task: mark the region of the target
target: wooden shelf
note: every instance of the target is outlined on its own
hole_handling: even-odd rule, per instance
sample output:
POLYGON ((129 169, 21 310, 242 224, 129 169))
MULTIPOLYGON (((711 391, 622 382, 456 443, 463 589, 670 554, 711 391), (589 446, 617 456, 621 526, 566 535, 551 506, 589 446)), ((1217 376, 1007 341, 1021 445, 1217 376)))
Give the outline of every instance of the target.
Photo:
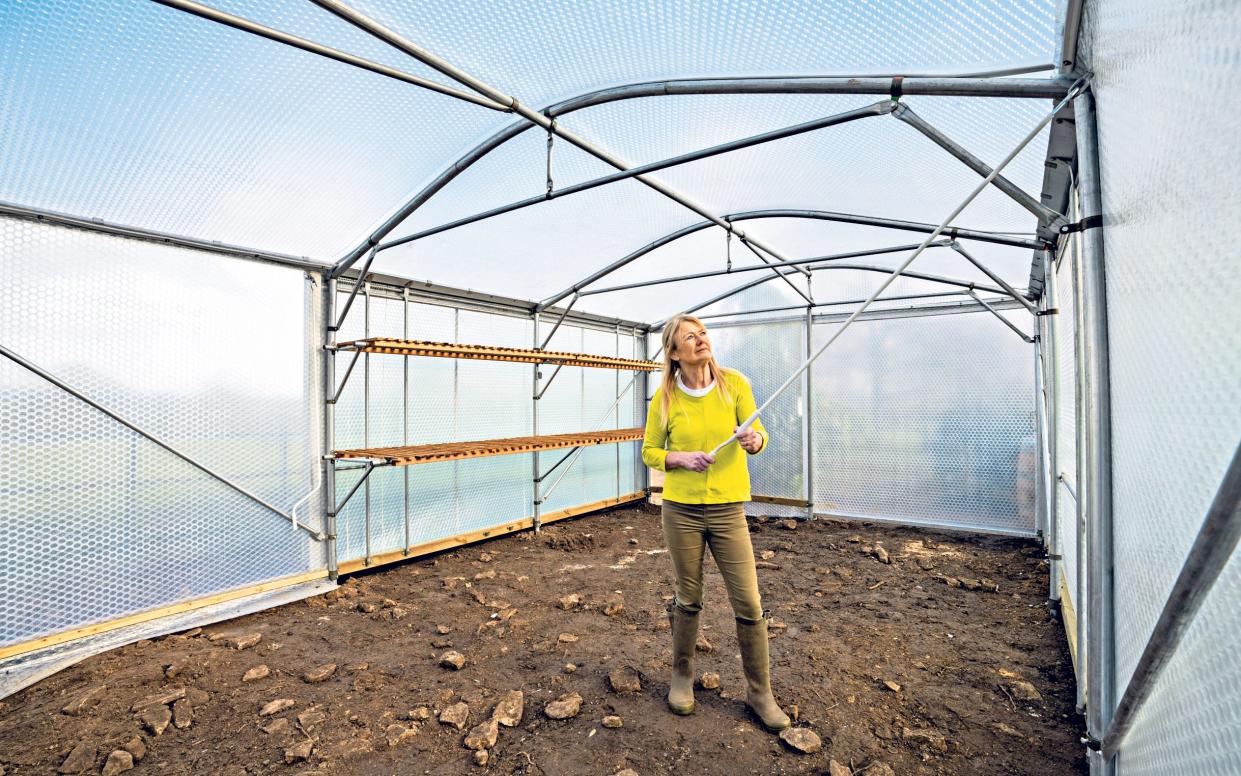
POLYGON ((357 449, 336 451, 333 455, 339 459, 362 458, 383 460, 393 465, 400 466, 559 449, 575 447, 611 444, 642 439, 644 435, 644 427, 553 435, 520 437, 488 440, 430 444, 398 447, 357 449))
POLYGON ((660 371, 663 365, 658 362, 597 355, 515 348, 380 338, 370 338, 339 343, 335 346, 340 349, 399 355, 535 363, 645 371, 660 371))

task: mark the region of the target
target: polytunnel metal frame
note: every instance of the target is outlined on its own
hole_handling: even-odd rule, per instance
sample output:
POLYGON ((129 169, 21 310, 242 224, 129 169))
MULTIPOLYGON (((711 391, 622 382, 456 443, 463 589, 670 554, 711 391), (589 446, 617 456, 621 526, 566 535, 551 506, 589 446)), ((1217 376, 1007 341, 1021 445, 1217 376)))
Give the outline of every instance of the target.
MULTIPOLYGON (((354 294, 373 283, 398 287, 406 303, 415 289, 448 305, 474 304, 532 318, 535 350, 544 350, 551 337, 540 341, 539 326, 544 313, 557 316, 552 335, 561 323, 606 324, 649 333, 660 326, 573 312, 573 303, 583 296, 642 285, 726 274, 710 273, 586 291, 589 285, 647 253, 691 233, 714 225, 739 238, 765 263, 732 272, 772 270, 760 283, 797 271, 808 279, 819 263, 854 255, 790 260, 734 227, 737 222, 762 218, 807 218, 925 232, 932 226, 865 216, 813 211, 769 210, 717 215, 643 175, 681 163, 831 125, 831 118, 777 131, 631 168, 554 123, 557 116, 612 101, 671 94, 885 94, 893 100, 851 113, 892 113, 943 147, 981 176, 993 171, 899 102, 902 95, 1064 98, 1077 71, 1077 39, 1083 2, 1066 2, 1055 79, 920 76, 679 79, 610 87, 574 97, 536 111, 489 87, 334 0, 314 2, 468 87, 464 92, 185 0, 154 1, 290 46, 490 109, 522 116, 451 165, 335 264, 325 265, 306 259, 1 202, 0 214, 298 268, 314 275, 320 287, 323 346, 324 451, 331 451, 332 405, 338 393, 329 336, 336 328, 337 282, 348 281, 354 294), (521 206, 633 177, 707 219, 658 239, 539 303, 409 281, 351 269, 361 257, 434 232, 422 233, 384 243, 384 238, 460 173, 510 139, 535 126, 547 130, 549 174, 552 142, 556 136, 618 168, 622 172, 557 191, 553 189, 521 206), (561 308, 553 306, 572 295, 573 301, 561 308)), ((1086 705, 1092 773, 1109 773, 1135 715, 1241 535, 1241 449, 1234 458, 1128 686, 1117 693, 1112 629, 1110 423, 1102 215, 1093 95, 1080 94, 1053 126, 1041 202, 995 175, 996 185, 1039 219, 1038 240, 947 227, 945 246, 957 251, 1001 287, 965 282, 972 301, 952 304, 988 310, 1025 308, 1035 314, 1034 354, 1040 528, 1044 529, 1051 567, 1049 601, 1059 599, 1059 510, 1053 492, 1060 477, 1055 443, 1058 382, 1055 378, 1056 333, 1050 319, 1058 313, 1054 266, 1059 236, 1083 231, 1085 254, 1077 264, 1075 336, 1079 344, 1074 380, 1078 390, 1077 521, 1090 529, 1077 556, 1087 569, 1087 618, 1079 621, 1079 650, 1085 634, 1087 651, 1079 676, 1088 676, 1086 705), (959 247, 958 238, 1033 248, 1029 290, 1014 289, 959 247), (1066 202, 1073 167, 1084 216, 1071 225, 1052 203, 1066 202), (1001 299, 984 300, 974 289, 1001 293, 1001 299)), ((334 462, 324 457, 325 559, 332 577, 336 575, 334 462)), ((805 310, 786 320, 805 320, 808 357, 816 308, 855 304, 861 300, 818 302, 805 294, 807 304, 708 315, 713 318, 805 310)), ((802 435, 808 509, 813 516, 810 434, 802 435)), ((581 450, 577 447, 542 474, 534 455, 536 528, 541 480, 581 450)), ((926 315, 945 308, 944 304, 871 313, 875 315, 926 315)), ((877 297, 881 300, 920 300, 959 295, 959 291, 877 297)), ((541 375, 536 364, 533 379, 535 434, 541 375)), ((617 391, 616 403, 637 382, 646 395, 645 372, 617 391)), ((694 308, 699 309, 753 287, 749 282, 694 308)), ((86 400, 60 380, 52 382, 86 400)), ((440 232, 463 222, 436 226, 440 232)), ((497 211, 470 217, 479 221, 497 211)), ((810 370, 803 377, 808 395, 810 370)))

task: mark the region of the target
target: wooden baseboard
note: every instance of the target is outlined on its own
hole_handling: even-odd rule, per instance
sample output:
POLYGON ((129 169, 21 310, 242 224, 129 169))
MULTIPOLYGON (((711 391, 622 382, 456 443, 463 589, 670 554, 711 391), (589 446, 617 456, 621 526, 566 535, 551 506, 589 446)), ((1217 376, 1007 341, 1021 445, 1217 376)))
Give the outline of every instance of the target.
POLYGON ((1060 574, 1060 607, 1062 620, 1065 630, 1074 671, 1077 681, 1084 686, 1085 678, 1079 668, 1080 664, 1077 641, 1077 618, 1070 592, 1065 576, 1060 574))
MULTIPOLYGON (((387 564, 419 557, 449 549, 517 532, 534 526, 532 517, 519 520, 466 534, 446 537, 410 547, 403 551, 399 550, 373 556, 368 564, 364 558, 339 563, 338 574, 347 574, 387 564)), ((541 516, 541 524, 546 524, 646 498, 645 492, 636 492, 617 498, 609 498, 588 504, 562 510, 541 516)))
POLYGON ((326 568, 314 571, 277 579, 253 585, 136 613, 112 620, 57 633, 29 641, 0 648, 0 660, 53 646, 70 641, 188 611, 327 577, 326 568))

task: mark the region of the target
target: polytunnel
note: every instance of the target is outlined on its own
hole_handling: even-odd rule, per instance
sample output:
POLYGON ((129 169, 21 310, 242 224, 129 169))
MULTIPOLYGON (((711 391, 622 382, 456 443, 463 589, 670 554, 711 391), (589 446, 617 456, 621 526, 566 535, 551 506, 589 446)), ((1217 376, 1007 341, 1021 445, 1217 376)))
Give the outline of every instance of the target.
MULTIPOLYGON (((0 740, 0 776, 70 767, 73 731, 49 739, 47 756, 20 751, 47 694, 81 693, 72 670, 203 627, 341 596, 351 582, 450 561, 459 549, 572 529, 580 515, 641 515, 661 502, 663 475, 642 463, 643 427, 664 367, 664 324, 685 312, 709 328, 718 360, 748 377, 771 442, 749 460, 751 526, 836 526, 870 549, 884 537, 960 537, 1032 562, 1049 653, 1067 652, 1064 706, 1025 709, 1064 732, 1071 772, 1241 774, 1241 567, 1235 559, 1241 486, 1241 279, 1234 253, 1241 222, 1228 206, 1241 166, 1229 138, 1240 114, 1225 85, 1238 71, 1241 13, 1233 3, 1096 0, 805 2, 404 3, 393 0, 12 0, 0 3, 0 540, 0 740)), ((967 738, 911 754, 936 715, 908 704, 852 763, 850 734, 810 697, 833 683, 803 684, 797 729, 819 728, 824 751, 769 765, 771 772, 882 772, 1051 773, 1046 762, 984 758, 967 738)), ((857 585, 893 597, 903 582, 844 577, 843 592, 812 581, 833 566, 798 541, 773 548, 803 567, 802 591, 832 600, 857 585)), ((217 773, 148 728, 139 770, 217 773)), ((489 757, 507 772, 619 772, 588 752, 539 771, 494 747, 489 757)), ((798 662, 798 638, 833 631, 828 607, 772 642, 778 666, 798 662)), ((1051 746, 1007 721, 985 728, 996 748, 1051 746)), ((327 738, 298 723, 316 748, 287 761, 331 763, 327 738)), ((349 760, 342 773, 433 762, 424 759, 349 760)), ((628 763, 644 774, 676 771, 671 760, 638 753, 628 763)), ((731 764, 699 757, 677 772, 730 773, 731 764)), ((94 773, 109 758, 103 742, 78 764, 94 773)), ((963 580, 939 569, 931 582, 955 595, 963 580)), ((978 595, 957 608, 985 612, 1001 598, 978 595)), ((411 618, 434 624, 434 603, 411 618)))

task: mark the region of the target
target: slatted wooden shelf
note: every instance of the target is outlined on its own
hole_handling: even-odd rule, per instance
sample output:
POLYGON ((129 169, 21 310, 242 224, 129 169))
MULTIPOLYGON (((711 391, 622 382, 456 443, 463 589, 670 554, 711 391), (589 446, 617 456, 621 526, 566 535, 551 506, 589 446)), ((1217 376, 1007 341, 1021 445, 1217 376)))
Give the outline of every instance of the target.
POLYGON ((334 455, 337 459, 354 458, 379 459, 400 466, 559 449, 575 447, 611 444, 642 439, 644 434, 644 427, 566 434, 520 437, 499 439, 380 448, 357 449, 336 451, 334 455))
POLYGON ((663 365, 653 361, 587 354, 504 347, 381 338, 369 338, 339 343, 335 346, 340 349, 359 350, 363 352, 400 355, 552 364, 568 366, 591 367, 643 371, 659 371, 663 365))

